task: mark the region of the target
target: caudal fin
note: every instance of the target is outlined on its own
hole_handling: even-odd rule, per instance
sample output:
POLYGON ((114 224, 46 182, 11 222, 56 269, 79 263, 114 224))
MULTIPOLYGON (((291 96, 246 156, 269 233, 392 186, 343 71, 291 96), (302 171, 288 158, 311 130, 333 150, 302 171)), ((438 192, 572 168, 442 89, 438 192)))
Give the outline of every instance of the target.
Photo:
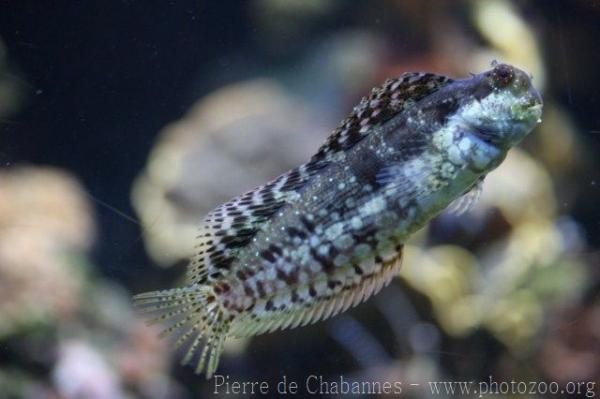
POLYGON ((210 379, 217 368, 225 339, 229 333, 230 323, 211 291, 208 287, 194 284, 190 286, 168 290, 148 292, 134 296, 134 304, 141 312, 149 314, 148 324, 171 322, 160 334, 161 338, 176 335, 174 347, 179 348, 185 344, 189 345, 182 362, 183 365, 188 364, 193 360, 195 354, 202 348, 196 364, 195 372, 199 374, 205 371, 207 379, 210 379))

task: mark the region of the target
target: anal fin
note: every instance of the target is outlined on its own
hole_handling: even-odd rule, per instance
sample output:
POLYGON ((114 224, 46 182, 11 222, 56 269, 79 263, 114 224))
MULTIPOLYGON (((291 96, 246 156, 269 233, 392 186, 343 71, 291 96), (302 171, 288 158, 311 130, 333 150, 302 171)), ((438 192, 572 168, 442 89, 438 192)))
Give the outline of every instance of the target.
POLYGON ((249 315, 241 317, 235 321, 231 328, 231 335, 237 337, 246 337, 282 329, 308 325, 334 316, 365 301, 390 283, 393 277, 398 274, 401 263, 401 251, 396 258, 382 262, 379 271, 363 278, 360 282, 353 286, 344 287, 341 291, 331 297, 315 298, 315 302, 307 306, 303 304, 287 307, 286 309, 274 311, 267 315, 253 317, 249 315))

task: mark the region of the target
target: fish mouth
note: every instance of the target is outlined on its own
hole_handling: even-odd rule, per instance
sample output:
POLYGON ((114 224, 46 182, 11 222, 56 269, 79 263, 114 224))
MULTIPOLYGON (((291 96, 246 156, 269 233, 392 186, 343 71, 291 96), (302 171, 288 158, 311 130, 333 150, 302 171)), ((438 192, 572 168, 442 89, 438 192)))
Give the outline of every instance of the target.
POLYGON ((541 117, 543 106, 543 101, 541 96, 538 91, 531 87, 527 96, 524 97, 523 100, 516 104, 516 105, 513 109, 513 118, 519 121, 525 120, 532 119, 536 121, 541 117))
POLYGON ((533 105, 528 107, 527 110, 539 119, 540 118, 542 113, 543 103, 536 103, 533 105))

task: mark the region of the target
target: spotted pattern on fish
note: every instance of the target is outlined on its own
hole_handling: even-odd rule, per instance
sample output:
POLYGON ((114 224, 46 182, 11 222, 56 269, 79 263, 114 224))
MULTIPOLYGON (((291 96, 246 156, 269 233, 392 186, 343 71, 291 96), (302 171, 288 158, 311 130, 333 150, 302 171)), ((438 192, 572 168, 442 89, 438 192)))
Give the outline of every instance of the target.
POLYGON ((214 373, 226 338, 248 336, 307 324, 330 317, 362 302, 389 283, 398 270, 404 243, 416 231, 451 204, 458 204, 461 210, 475 199, 486 175, 501 163, 509 149, 520 142, 540 120, 542 101, 526 73, 506 64, 494 64, 491 70, 460 81, 433 74, 411 73, 386 82, 361 101, 309 161, 266 184, 237 197, 218 207, 205 218, 199 233, 197 251, 188 270, 188 281, 185 287, 136 295, 136 304, 144 311, 155 314, 152 322, 172 322, 161 335, 177 335, 175 346, 188 345, 184 363, 195 362, 197 372, 205 371, 208 378, 214 373))
POLYGON ((348 149, 368 135, 372 126, 383 122, 407 108, 452 80, 447 77, 430 73, 404 73, 398 78, 386 80, 382 86, 373 88, 369 96, 363 98, 346 119, 344 119, 314 156, 313 159, 335 159, 335 155, 348 149))
POLYGON ((288 201, 298 195, 297 190, 327 164, 316 160, 307 163, 284 174, 264 185, 256 188, 221 205, 207 215, 202 224, 196 247, 196 255, 192 258, 188 272, 188 284, 205 283, 209 277, 212 280, 217 279, 228 273, 238 251, 248 244, 257 231, 259 226, 266 221, 280 208, 288 201))

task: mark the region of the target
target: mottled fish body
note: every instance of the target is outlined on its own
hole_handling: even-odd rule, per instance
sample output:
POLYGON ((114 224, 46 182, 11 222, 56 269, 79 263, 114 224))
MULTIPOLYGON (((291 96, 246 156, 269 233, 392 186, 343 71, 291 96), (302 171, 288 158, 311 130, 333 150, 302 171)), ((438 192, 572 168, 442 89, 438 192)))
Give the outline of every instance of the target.
POLYGON ((462 205, 477 193, 485 176, 502 162, 508 150, 522 140, 540 120, 542 101, 526 72, 505 64, 494 64, 493 69, 465 80, 455 80, 428 73, 407 73, 377 88, 355 108, 307 163, 282 175, 273 181, 230 200, 207 215, 200 230, 198 250, 189 267, 187 287, 136 295, 136 303, 145 311, 158 313, 152 321, 174 320, 163 334, 177 333, 176 346, 189 344, 184 363, 191 361, 194 354, 202 347, 196 369, 210 377, 216 369, 225 338, 248 336, 306 324, 330 317, 362 302, 385 286, 398 271, 403 245, 409 236, 458 199, 462 205))

